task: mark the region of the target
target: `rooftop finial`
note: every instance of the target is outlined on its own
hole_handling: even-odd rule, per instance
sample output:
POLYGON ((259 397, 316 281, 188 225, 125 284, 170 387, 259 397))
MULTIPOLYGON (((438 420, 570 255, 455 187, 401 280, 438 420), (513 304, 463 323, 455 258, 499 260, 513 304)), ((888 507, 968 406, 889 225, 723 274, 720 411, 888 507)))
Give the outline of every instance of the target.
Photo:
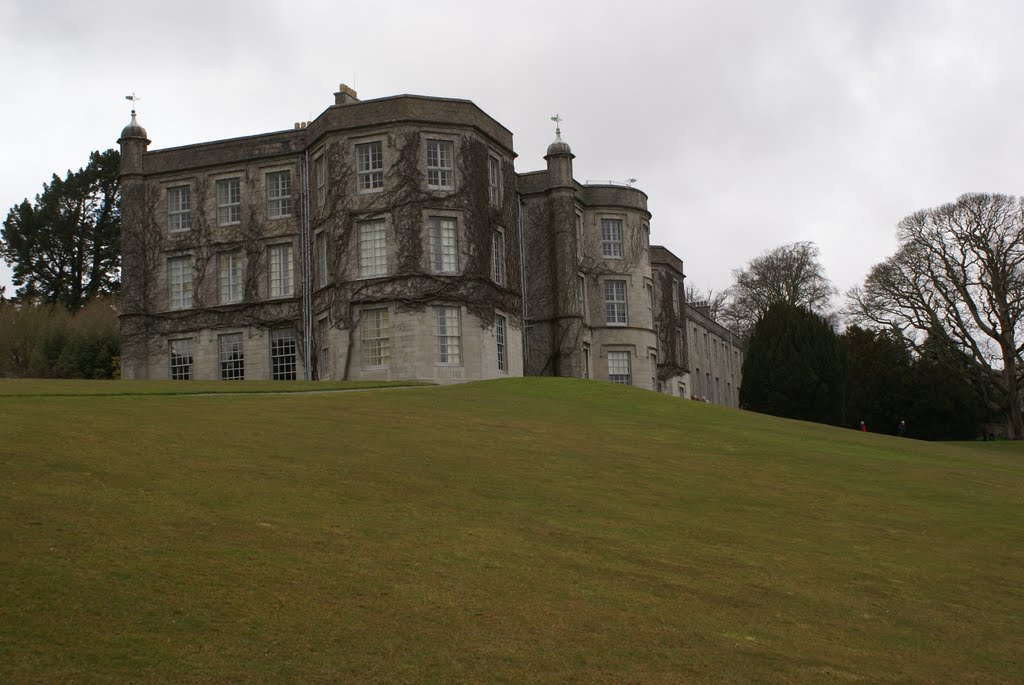
POLYGON ((560 135, 561 134, 560 129, 560 123, 563 119, 556 112, 556 115, 549 118, 556 123, 556 142, 562 142, 560 135))

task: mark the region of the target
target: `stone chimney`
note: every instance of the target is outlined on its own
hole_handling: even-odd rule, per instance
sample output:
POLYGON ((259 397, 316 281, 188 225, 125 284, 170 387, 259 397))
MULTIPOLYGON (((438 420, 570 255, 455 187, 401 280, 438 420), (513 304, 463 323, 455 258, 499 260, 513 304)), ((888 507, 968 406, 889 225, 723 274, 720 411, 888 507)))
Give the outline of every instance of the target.
POLYGON ((339 89, 335 94, 335 105, 340 105, 349 104, 355 102, 359 102, 356 91, 345 84, 339 84, 339 89))

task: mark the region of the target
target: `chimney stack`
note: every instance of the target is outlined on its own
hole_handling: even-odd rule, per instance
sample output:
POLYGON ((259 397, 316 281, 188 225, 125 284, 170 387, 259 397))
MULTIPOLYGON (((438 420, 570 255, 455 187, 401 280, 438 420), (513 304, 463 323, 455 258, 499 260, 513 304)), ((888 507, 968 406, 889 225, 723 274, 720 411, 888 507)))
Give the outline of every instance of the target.
POLYGON ((340 105, 347 104, 359 101, 357 95, 356 91, 345 84, 341 82, 338 92, 335 93, 335 105, 340 105))

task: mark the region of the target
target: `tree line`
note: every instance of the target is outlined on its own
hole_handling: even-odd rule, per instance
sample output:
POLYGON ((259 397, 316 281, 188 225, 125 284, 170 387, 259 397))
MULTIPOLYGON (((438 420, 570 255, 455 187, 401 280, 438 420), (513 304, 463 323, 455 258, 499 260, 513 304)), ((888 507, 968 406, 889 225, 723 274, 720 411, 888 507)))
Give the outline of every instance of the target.
POLYGON ((772 249, 734 272, 734 283, 715 302, 723 322, 746 337, 749 347, 743 374, 741 401, 750 409, 835 424, 864 421, 890 433, 902 418, 908 417, 908 434, 932 438, 969 438, 982 434, 983 425, 1004 424, 1007 438, 1024 438, 1021 402, 1024 343, 1024 199, 1002 194, 965 194, 952 203, 914 213, 897 224, 897 253, 871 268, 863 284, 847 291, 845 308, 831 310, 835 290, 826 277, 813 243, 796 243, 772 249))
POLYGON ((114 378, 118 375, 119 342, 116 303, 120 266, 119 153, 114 149, 92 153, 86 166, 61 177, 55 174, 31 202, 28 198, 10 209, 0 231, 0 255, 13 270, 12 281, 16 288, 10 300, 0 288, 0 377, 114 378))

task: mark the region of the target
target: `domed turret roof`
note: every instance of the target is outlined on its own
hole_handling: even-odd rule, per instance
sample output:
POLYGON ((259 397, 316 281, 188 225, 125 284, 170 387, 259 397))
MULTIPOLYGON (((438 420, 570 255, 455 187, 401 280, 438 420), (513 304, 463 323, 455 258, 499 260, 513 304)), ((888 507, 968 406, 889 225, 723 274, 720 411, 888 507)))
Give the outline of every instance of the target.
POLYGON ((131 121, 122 131, 120 137, 121 139, 130 138, 140 138, 147 139, 147 133, 145 129, 138 124, 135 111, 133 108, 131 115, 131 121))
POLYGON ((559 138, 548 146, 547 151, 547 156, 558 154, 572 154, 570 146, 559 138))

